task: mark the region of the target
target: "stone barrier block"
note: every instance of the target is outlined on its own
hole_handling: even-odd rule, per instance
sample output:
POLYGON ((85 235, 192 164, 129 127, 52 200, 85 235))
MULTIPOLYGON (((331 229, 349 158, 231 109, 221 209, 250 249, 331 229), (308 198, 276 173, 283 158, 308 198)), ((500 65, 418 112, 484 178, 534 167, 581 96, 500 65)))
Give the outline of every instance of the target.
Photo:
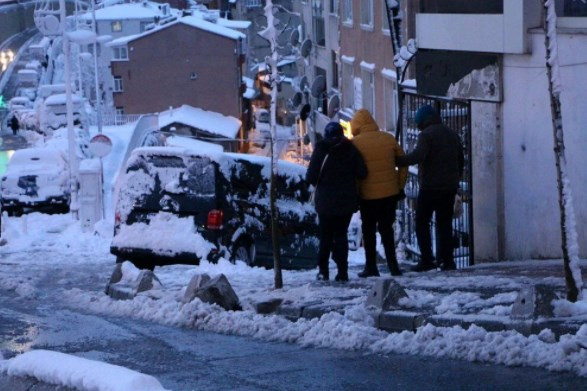
POLYGON ((380 308, 384 311, 387 311, 395 308, 399 308, 399 301, 400 299, 408 296, 403 287, 396 282, 393 278, 379 278, 369 293, 366 303, 367 306, 373 306, 380 308))
POLYGON ((519 293, 512 307, 511 317, 518 320, 531 319, 536 319, 540 317, 547 318, 551 318, 553 315, 552 301, 558 298, 553 286, 541 284, 524 286, 519 293))

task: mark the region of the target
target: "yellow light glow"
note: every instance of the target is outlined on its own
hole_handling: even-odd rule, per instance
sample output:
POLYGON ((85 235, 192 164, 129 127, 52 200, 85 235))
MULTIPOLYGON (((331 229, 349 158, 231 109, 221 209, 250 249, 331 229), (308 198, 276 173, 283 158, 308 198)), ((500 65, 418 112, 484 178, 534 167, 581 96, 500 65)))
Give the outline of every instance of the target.
POLYGON ((339 122, 340 124, 343 128, 345 137, 349 138, 347 139, 352 139, 353 137, 351 129, 351 125, 349 121, 344 121, 346 120, 339 119, 339 122))

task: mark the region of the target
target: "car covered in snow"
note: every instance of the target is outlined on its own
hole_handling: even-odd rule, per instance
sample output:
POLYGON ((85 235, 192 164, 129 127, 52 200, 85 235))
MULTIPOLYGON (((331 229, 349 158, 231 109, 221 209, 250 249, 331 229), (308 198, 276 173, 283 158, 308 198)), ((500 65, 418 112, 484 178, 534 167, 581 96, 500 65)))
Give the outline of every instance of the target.
POLYGON ((65 213, 69 211, 70 191, 69 166, 63 152, 57 149, 49 148, 30 148, 15 151, 10 160, 6 171, 2 177, 0 185, 0 192, 2 200, 2 210, 12 215, 18 215, 30 211, 40 211, 52 213, 65 213))
MULTIPOLYGON (((176 263, 197 264, 204 259, 214 261, 221 257, 233 260, 241 260, 250 265, 273 267, 273 257, 269 195, 270 158, 258 156, 224 152, 210 143, 207 148, 191 149, 172 147, 137 148, 129 159, 118 193, 115 210, 115 232, 110 249, 119 262, 130 260, 138 267, 143 268, 176 263)), ((307 168, 281 160, 278 165, 277 188, 277 207, 279 211, 279 224, 282 267, 288 269, 315 268, 318 248, 317 214, 309 201, 309 193, 304 179, 307 168)))

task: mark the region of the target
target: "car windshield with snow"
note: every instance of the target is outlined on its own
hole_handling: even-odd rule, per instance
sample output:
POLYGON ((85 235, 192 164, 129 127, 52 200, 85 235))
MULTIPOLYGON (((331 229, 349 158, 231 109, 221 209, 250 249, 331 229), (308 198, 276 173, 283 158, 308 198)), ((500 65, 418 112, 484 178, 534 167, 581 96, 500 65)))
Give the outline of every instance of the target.
POLYGON ((69 189, 69 168, 64 155, 60 150, 49 148, 30 148, 15 151, 10 160, 6 171, 2 178, 1 184, 2 210, 11 215, 18 215, 30 211, 39 211, 65 213, 69 211, 70 194, 69 189))
MULTIPOLYGON (((270 158, 232 153, 210 152, 172 147, 152 147, 135 149, 129 160, 118 193, 115 215, 115 232, 110 251, 117 256, 119 261, 130 260, 139 267, 151 268, 155 265, 182 263, 197 264, 203 259, 214 261, 220 257, 243 261, 250 265, 272 267, 273 261, 269 196, 270 158)), ((308 201, 309 196, 304 178, 306 168, 280 160, 277 181, 277 205, 279 212, 280 240, 282 267, 292 269, 312 268, 316 266, 317 240, 317 217, 313 207, 308 201)))

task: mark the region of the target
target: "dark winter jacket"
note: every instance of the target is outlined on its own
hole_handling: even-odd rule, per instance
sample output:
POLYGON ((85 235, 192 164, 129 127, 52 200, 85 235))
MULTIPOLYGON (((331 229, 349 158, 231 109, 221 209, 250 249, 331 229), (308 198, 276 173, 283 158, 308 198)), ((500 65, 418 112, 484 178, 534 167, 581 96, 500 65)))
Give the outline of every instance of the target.
POLYGON ((411 152, 403 156, 396 157, 396 164, 401 167, 415 164, 419 164, 418 172, 420 188, 427 190, 454 190, 458 189, 464 166, 464 160, 462 144, 458 135, 456 132, 438 121, 433 121, 426 126, 419 134, 416 148, 411 152))
POLYGON ((336 140, 325 139, 317 143, 316 147, 312 155, 306 176, 307 183, 316 186, 315 205, 318 214, 335 215, 343 215, 353 213, 358 209, 359 202, 358 185, 357 181, 367 176, 367 169, 359 151, 349 140, 344 138, 336 140), (328 153, 328 157, 320 174, 321 165, 328 153))

